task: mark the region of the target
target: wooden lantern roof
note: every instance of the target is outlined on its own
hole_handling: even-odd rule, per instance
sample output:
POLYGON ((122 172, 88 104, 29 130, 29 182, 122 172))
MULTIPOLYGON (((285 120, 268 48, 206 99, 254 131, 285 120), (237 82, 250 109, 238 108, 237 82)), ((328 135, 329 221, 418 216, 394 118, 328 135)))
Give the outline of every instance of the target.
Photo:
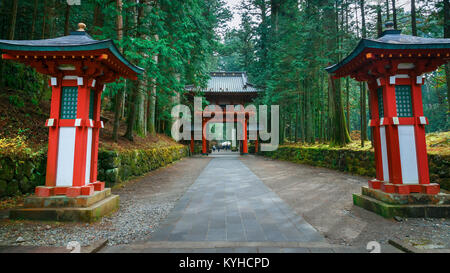
POLYGON ((417 76, 423 73, 434 71, 437 67, 450 61, 450 39, 425 38, 408 35, 403 35, 400 30, 388 29, 377 39, 362 39, 354 50, 345 58, 340 62, 324 69, 336 78, 350 76, 359 81, 365 81, 387 75, 394 75, 411 68, 417 76))
POLYGON ((0 40, 0 50, 3 59, 15 60, 31 66, 41 73, 49 75, 53 77, 61 77, 70 75, 75 76, 80 76, 99 77, 105 83, 112 82, 121 77, 125 78, 136 79, 138 75, 144 72, 143 69, 132 64, 122 55, 111 39, 105 40, 94 40, 85 30, 85 25, 80 22, 78 30, 70 33, 70 35, 52 39, 34 40, 0 40))

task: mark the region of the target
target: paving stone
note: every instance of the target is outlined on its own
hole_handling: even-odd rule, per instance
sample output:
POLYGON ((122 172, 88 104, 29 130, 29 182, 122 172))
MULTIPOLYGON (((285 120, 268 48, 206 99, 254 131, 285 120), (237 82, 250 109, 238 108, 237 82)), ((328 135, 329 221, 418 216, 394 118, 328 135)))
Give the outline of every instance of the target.
POLYGON ((258 253, 280 253, 281 251, 281 249, 280 248, 272 247, 259 247, 258 249, 258 253))
POLYGON ((216 248, 216 253, 235 253, 235 249, 233 248, 216 248))
POLYGON ((208 241, 226 241, 226 230, 224 229, 209 229, 207 234, 206 239, 208 241))
POLYGON ((213 248, 201 248, 199 249, 192 249, 192 253, 216 253, 217 251, 217 249, 213 248))
POLYGON ((171 241, 236 241, 261 242, 269 241, 276 242, 312 242, 325 240, 322 236, 300 216, 295 214, 291 208, 273 192, 252 172, 236 157, 215 157, 211 160, 196 180, 179 200, 159 230, 149 240, 156 241, 166 238, 171 241))
POLYGON ((193 249, 189 249, 175 248, 171 248, 173 249, 169 249, 169 253, 193 253, 193 249))
POLYGON ((237 253, 257 253, 258 251, 256 247, 238 247, 234 249, 234 252, 237 253))
POLYGON ((281 253, 310 253, 308 249, 306 248, 282 248, 281 251, 281 253))
POLYGON ((331 248, 309 248, 310 253, 334 253, 333 249, 331 248))

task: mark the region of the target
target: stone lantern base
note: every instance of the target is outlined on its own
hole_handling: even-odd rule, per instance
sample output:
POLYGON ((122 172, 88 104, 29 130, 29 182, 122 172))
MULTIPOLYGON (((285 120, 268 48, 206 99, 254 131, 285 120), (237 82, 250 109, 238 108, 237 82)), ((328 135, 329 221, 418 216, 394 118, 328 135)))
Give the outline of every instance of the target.
POLYGON ((57 195, 45 197, 33 196, 26 198, 23 207, 11 210, 9 217, 10 219, 21 220, 60 221, 87 222, 93 222, 98 220, 102 217, 118 209, 119 205, 119 196, 111 194, 111 188, 106 188, 101 191, 96 191, 91 195, 82 195, 74 197, 69 197, 65 195, 57 195))
POLYGON ((397 216, 408 218, 450 218, 450 194, 442 193, 435 194, 413 193, 408 194, 386 193, 379 189, 374 189, 363 185, 361 194, 353 194, 353 204, 376 213, 386 218, 390 218, 397 216))

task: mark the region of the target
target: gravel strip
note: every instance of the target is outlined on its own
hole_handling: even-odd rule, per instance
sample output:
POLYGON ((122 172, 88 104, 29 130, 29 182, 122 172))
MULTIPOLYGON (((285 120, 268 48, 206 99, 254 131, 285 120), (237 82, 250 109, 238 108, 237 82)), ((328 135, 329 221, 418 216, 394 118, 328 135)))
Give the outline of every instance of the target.
POLYGON ((152 172, 146 176, 129 182, 121 189, 113 190, 113 194, 118 194, 120 198, 120 207, 118 211, 107 217, 95 223, 89 224, 53 222, 12 221, 5 219, 0 221, 0 245, 43 246, 66 246, 69 241, 78 241, 83 247, 101 239, 108 239, 108 245, 127 244, 148 239, 157 228, 160 222, 167 216, 178 200, 195 180, 209 161, 207 158, 187 158, 161 169, 152 172))
POLYGON ((439 248, 450 249, 450 219, 400 218, 396 219, 386 219, 376 214, 353 205, 352 194, 361 192, 361 186, 366 185, 369 178, 348 174, 320 167, 316 167, 257 156, 249 156, 241 159, 264 183, 290 205, 297 214, 303 216, 307 222, 314 226, 317 230, 323 234, 330 243, 350 246, 365 247, 368 242, 376 241, 382 244, 388 244, 388 239, 397 239, 423 249, 439 248))

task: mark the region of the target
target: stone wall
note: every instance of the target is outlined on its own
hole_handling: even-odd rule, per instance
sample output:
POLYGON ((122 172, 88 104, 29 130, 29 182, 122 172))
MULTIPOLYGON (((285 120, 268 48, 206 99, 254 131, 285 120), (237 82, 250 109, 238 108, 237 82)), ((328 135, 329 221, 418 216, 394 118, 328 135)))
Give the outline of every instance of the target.
MULTIPOLYGON (((299 163, 306 164, 334 169, 341 171, 369 177, 375 177, 376 173, 375 168, 374 151, 358 151, 346 149, 333 149, 310 147, 281 146, 276 151, 268 152, 259 152, 259 154, 273 158, 299 163)), ((443 189, 450 190, 450 156, 432 154, 428 154, 430 177, 431 183, 439 183, 443 189)))
MULTIPOLYGON (((128 180, 134 177, 142 175, 150 171, 166 165, 189 155, 188 147, 181 145, 174 145, 172 146, 143 150, 114 151, 101 149, 99 151, 98 176, 99 181, 104 181, 108 187, 109 187, 119 182, 128 180)), ((20 194, 33 193, 36 186, 45 184, 46 162, 46 153, 42 152, 28 156, 25 160, 23 157, 19 158, 4 155, 0 156, 0 197, 18 195, 20 194)))
POLYGON ((99 150, 98 177, 98 181, 104 181, 108 187, 116 183, 128 180, 133 177, 139 176, 166 165, 189 155, 189 150, 188 146, 178 145, 173 146, 143 150, 133 150, 118 152, 119 151, 99 150))
POLYGON ((0 197, 18 195, 24 193, 29 193, 33 192, 36 186, 45 184, 46 161, 46 157, 42 153, 31 156, 28 159, 9 157, 4 156, 0 157, 0 197))

